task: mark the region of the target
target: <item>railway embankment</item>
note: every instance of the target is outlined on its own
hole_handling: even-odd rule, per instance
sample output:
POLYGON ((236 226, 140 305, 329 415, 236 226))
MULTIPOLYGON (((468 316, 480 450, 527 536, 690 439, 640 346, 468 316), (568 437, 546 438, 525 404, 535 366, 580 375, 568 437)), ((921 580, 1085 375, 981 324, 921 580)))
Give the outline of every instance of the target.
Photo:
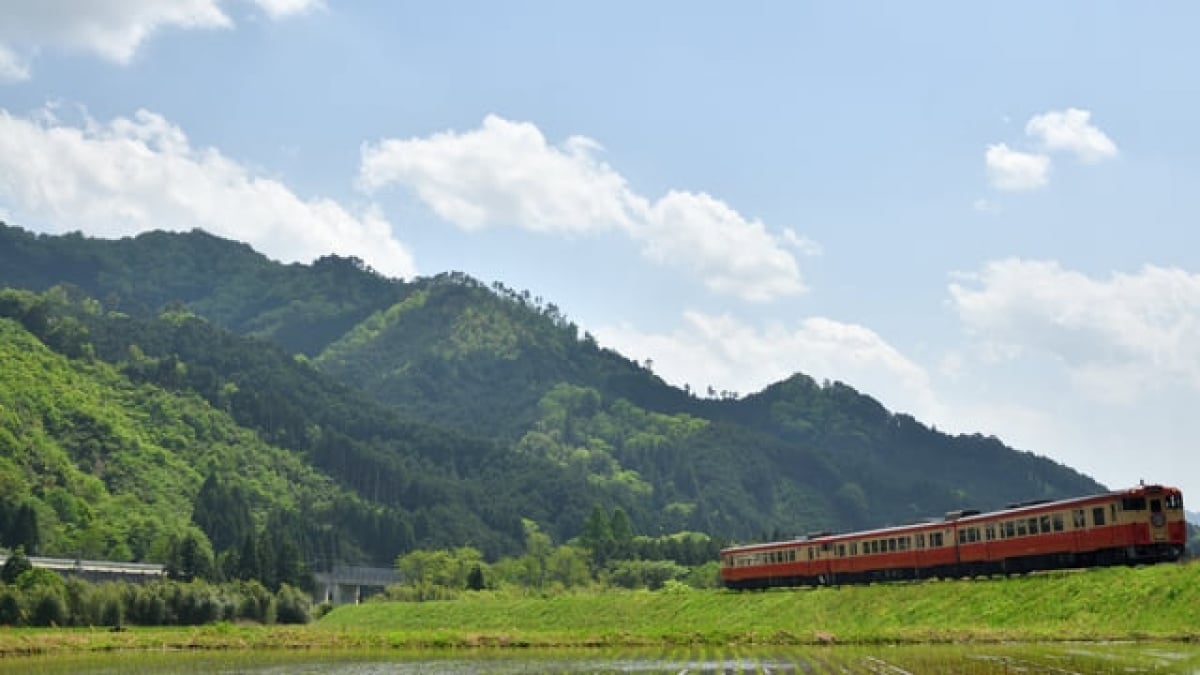
POLYGON ((418 603, 374 603, 338 608, 314 627, 318 630, 387 634, 393 642, 447 646, 479 644, 546 646, 706 643, 735 644, 769 644, 990 641, 1097 640, 1200 640, 1200 564, 1166 564, 1146 567, 1121 567, 1032 574, 1015 577, 746 592, 687 590, 568 595, 540 598, 483 595, 446 602, 418 603))
POLYGON ((913 644, 1127 640, 1200 642, 1200 563, 1042 573, 1010 578, 912 582, 829 588, 734 592, 673 587, 657 592, 603 592, 531 597, 492 592, 468 593, 456 600, 416 603, 376 602, 340 607, 308 626, 267 626, 226 623, 199 627, 102 629, 0 629, 0 655, 129 650, 403 649, 616 647, 700 645, 913 644))

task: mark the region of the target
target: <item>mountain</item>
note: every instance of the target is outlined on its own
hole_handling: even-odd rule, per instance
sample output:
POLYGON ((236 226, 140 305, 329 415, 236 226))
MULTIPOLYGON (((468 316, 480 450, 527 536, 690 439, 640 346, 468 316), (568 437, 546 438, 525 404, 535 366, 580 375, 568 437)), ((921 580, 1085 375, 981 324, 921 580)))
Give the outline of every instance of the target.
MULTIPOLYGON (((215 474, 254 497, 252 513, 260 524, 272 511, 299 514, 333 544, 310 532, 297 537, 321 555, 386 562, 409 548, 472 544, 495 556, 521 546, 522 519, 532 519, 559 542, 576 535, 595 505, 623 508, 639 533, 656 534, 688 529, 739 539, 904 522, 958 508, 995 508, 1012 501, 1075 495, 1104 489, 1096 481, 1041 456, 1015 451, 993 437, 945 435, 841 383, 817 383, 801 373, 740 400, 701 398, 667 384, 643 366, 597 344, 551 303, 455 272, 406 281, 383 278, 354 259, 324 257, 309 265, 276 264, 247 247, 200 232, 176 234, 157 232, 109 242, 73 234, 47 237, 0 224, 0 286, 11 287, 0 300, 14 344, 39 344, 49 358, 88 379, 103 373, 96 400, 119 401, 119 390, 151 391, 163 400, 184 401, 229 428, 220 437, 252 438, 263 465, 302 483, 253 484, 237 462, 189 445, 190 435, 158 447, 175 454, 185 480, 161 491, 175 495, 174 513, 197 509, 204 478, 215 474)), ((95 460, 80 456, 74 427, 34 427, 14 422, 0 441, 3 457, 17 457, 31 435, 45 438, 82 473, 95 475, 95 460)), ((134 438, 152 438, 173 420, 145 411, 120 424, 134 438)), ((58 511, 28 466, 19 494, 48 517, 58 511)), ((113 499, 143 499, 141 493, 118 482, 105 487, 113 499)), ((155 405, 137 400, 121 407, 138 410, 155 405)), ((30 416, 45 416, 36 403, 26 403, 30 416)), ((60 488, 81 499, 81 484, 60 488)), ((103 424, 96 433, 103 441, 112 435, 103 424)), ((96 451, 104 464, 107 439, 96 451)), ((162 527, 181 526, 183 515, 162 527)))

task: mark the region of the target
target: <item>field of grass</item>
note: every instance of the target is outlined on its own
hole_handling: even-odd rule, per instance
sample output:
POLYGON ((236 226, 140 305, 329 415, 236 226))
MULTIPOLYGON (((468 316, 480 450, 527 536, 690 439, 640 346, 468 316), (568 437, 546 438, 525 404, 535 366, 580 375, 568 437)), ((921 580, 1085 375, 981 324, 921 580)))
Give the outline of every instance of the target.
POLYGON ((638 592, 537 598, 481 597, 432 603, 375 603, 337 608, 316 625, 316 630, 385 635, 392 644, 452 646, 462 644, 574 645, 729 644, 770 644, 914 642, 1139 639, 1200 640, 1200 564, 1045 573, 1023 577, 736 593, 723 591, 638 592))
POLYGON ((581 594, 542 598, 470 593, 458 600, 420 603, 379 602, 338 608, 309 626, 218 625, 190 628, 66 629, 0 629, 0 655, 139 650, 376 650, 493 647, 571 648, 576 647, 678 648, 683 646, 742 647, 823 644, 930 644, 962 642, 1097 640, 1166 640, 1200 642, 1200 564, 1168 565, 1140 568, 1117 568, 1029 575, 1024 577, 752 592, 687 590, 581 594))

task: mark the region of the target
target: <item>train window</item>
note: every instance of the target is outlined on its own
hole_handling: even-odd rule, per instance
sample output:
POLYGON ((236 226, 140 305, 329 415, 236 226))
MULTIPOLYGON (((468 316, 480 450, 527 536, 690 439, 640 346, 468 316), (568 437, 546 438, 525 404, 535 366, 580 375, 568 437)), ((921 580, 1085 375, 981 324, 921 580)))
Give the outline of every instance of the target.
POLYGON ((845 544, 839 544, 837 547, 837 555, 840 557, 846 557, 846 548, 845 544))
POLYGON ((1038 533, 1038 518, 1028 518, 1028 524, 1029 534, 1034 535, 1038 533))
POLYGON ((943 546, 943 533, 940 532, 930 533, 930 547, 939 547, 943 546))
POLYGON ((1004 527, 1004 529, 1006 538, 1011 538, 1016 536, 1016 523, 1013 521, 1006 521, 1004 527))
POLYGON ((1153 513, 1160 513, 1162 510, 1162 505, 1160 499, 1153 499, 1150 503, 1150 511, 1153 513))
POLYGON ((858 555, 858 542, 850 542, 850 555, 853 556, 858 555))
POLYGON ((1182 508, 1182 501, 1179 495, 1175 494, 1168 494, 1165 498, 1166 509, 1175 510, 1182 508))
POLYGON ((966 543, 967 539, 967 533, 966 529, 958 529, 958 540, 959 544, 966 543))
POLYGON ((1047 514, 1046 516, 1040 516, 1040 530, 1043 534, 1051 532, 1051 527, 1050 518, 1047 514))
POLYGON ((1094 526, 1101 526, 1105 525, 1105 513, 1103 507, 1097 507, 1092 509, 1093 523, 1094 526))
POLYGON ((925 537, 924 533, 918 533, 916 536, 916 547, 919 549, 923 549, 925 546, 925 537))
POLYGON ((1127 511, 1142 511, 1146 509, 1146 498, 1139 496, 1135 497, 1127 497, 1122 499, 1122 510, 1127 511))
POLYGON ((810 561, 814 559, 815 559, 815 548, 811 547, 809 547, 808 549, 807 547, 808 554, 808 558, 810 561))
POLYGON ((795 562, 797 559, 797 553, 795 549, 791 549, 790 551, 789 549, 789 562, 795 562))
POLYGON ((901 538, 899 544, 900 542, 900 550, 904 551, 905 550, 909 550, 911 547, 911 538, 906 536, 901 538))
POLYGON ((1062 513, 1057 513, 1052 515, 1052 519, 1053 531, 1060 532, 1064 530, 1064 519, 1062 513))
POLYGON ((1017 536, 1025 536, 1027 533, 1027 523, 1024 519, 1016 521, 1016 532, 1017 536))
POLYGON ((1074 527, 1078 529, 1086 527, 1084 512, 1082 509, 1077 509, 1073 511, 1073 519, 1074 527))

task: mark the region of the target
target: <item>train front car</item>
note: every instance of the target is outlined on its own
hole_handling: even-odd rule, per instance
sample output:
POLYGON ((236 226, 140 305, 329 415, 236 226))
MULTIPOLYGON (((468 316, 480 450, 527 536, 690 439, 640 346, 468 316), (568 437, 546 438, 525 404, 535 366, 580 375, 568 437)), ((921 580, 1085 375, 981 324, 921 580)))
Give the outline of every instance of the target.
POLYGON ((1143 485, 1114 495, 1117 503, 1116 519, 1118 526, 1115 543, 1123 547, 1127 563, 1173 561, 1181 557, 1187 545, 1187 529, 1181 491, 1176 488, 1157 485, 1143 485))

